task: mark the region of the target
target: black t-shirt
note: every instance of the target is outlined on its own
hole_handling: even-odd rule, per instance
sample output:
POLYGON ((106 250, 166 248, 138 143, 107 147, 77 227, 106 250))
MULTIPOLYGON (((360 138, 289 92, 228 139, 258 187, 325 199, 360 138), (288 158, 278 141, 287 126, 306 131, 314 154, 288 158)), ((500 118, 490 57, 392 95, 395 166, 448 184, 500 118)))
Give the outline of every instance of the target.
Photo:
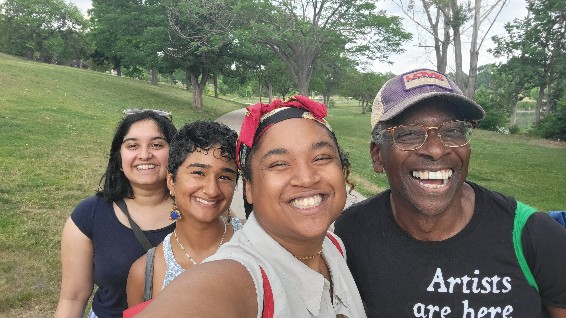
POLYGON ((369 317, 428 317, 461 318, 496 317, 530 318, 545 317, 543 304, 566 309, 566 230, 544 213, 536 213, 530 217, 523 232, 524 252, 540 290, 540 294, 529 285, 517 261, 512 242, 513 223, 516 205, 515 200, 471 183, 476 195, 474 216, 463 230, 447 240, 434 242, 416 240, 398 226, 394 219, 389 199, 391 191, 386 191, 348 208, 335 223, 335 231, 342 239, 346 247, 348 264, 359 289, 369 317))

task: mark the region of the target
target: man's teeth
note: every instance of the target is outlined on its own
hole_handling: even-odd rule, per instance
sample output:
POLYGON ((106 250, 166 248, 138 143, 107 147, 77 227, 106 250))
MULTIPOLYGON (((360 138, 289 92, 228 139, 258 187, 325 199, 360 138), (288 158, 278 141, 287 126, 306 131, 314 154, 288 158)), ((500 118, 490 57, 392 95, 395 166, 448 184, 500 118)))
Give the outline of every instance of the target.
POLYGON ((305 198, 299 198, 291 201, 290 205, 297 208, 302 209, 306 209, 314 207, 318 205, 322 202, 322 196, 320 195, 316 195, 311 197, 305 198))
POLYGON ((452 170, 448 169, 444 170, 438 171, 413 171, 412 174, 415 178, 423 180, 444 180, 449 179, 452 175, 452 170))
POLYGON ((208 201, 201 198, 198 198, 197 196, 196 200, 197 202, 207 205, 212 205, 216 203, 216 201, 208 201))
POLYGON ((436 189, 445 186, 448 182, 453 173, 450 169, 435 171, 413 171, 412 176, 420 180, 440 180, 444 181, 440 184, 435 184, 420 182, 421 185, 427 188, 436 189))
POLYGON ((143 165, 138 165, 136 168, 139 170, 143 170, 152 169, 156 167, 155 165, 151 164, 145 164, 143 165))

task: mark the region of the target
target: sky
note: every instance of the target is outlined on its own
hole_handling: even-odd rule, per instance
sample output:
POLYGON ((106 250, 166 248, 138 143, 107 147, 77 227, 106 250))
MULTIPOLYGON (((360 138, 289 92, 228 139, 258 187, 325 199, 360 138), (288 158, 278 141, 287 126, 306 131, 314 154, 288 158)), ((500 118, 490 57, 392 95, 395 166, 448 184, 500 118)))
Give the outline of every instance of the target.
MULTIPOLYGON (((431 36, 426 37, 427 42, 422 41, 419 46, 419 34, 422 34, 421 38, 425 38, 426 34, 418 29, 415 23, 405 16, 398 6, 390 0, 379 1, 381 9, 386 10, 388 14, 402 17, 405 30, 413 34, 413 39, 404 45, 405 52, 389 58, 392 64, 378 62, 374 62, 372 66, 372 70, 378 72, 391 72, 395 74, 403 73, 420 67, 435 68, 436 59, 434 51, 434 48, 423 48, 422 45, 433 45, 431 36)), ((492 36, 505 34, 504 27, 505 23, 513 21, 514 19, 527 17, 526 0, 508 0, 506 4, 492 27, 489 31, 480 49, 478 64, 479 65, 506 61, 503 59, 497 59, 486 50, 495 46, 491 39, 492 36)), ((462 51, 463 55, 463 71, 467 73, 469 66, 469 48, 470 38, 463 35, 462 39, 463 45, 462 51)), ((453 45, 449 49, 452 55, 449 59, 448 72, 454 71, 453 58, 453 45)), ((484 30, 490 24, 486 21, 484 30)), ((484 3, 493 2, 484 0, 484 3)))
MULTIPOLYGON (((390 57, 391 64, 377 61, 369 63, 372 71, 379 72, 391 72, 395 74, 403 73, 413 69, 426 67, 434 69, 435 55, 432 48, 424 48, 419 45, 419 33, 421 33, 413 22, 406 17, 392 0, 383 0, 378 2, 380 9, 386 10, 388 14, 402 17, 405 30, 413 34, 413 40, 404 44, 405 52, 390 57)), ((514 19, 525 17, 527 13, 525 0, 507 0, 507 4, 503 9, 484 41, 480 51, 478 64, 480 65, 497 62, 504 62, 504 60, 494 58, 487 50, 494 47, 491 37, 494 35, 500 35, 505 33, 503 27, 505 23, 510 22, 514 19)), ((469 42, 469 38, 463 37, 463 60, 464 72, 468 72, 469 58, 469 46, 465 46, 469 42)), ((77 5, 85 15, 91 6, 91 0, 67 0, 77 5)), ((449 62, 448 72, 452 72, 454 65, 449 62)), ((484 3, 494 1, 484 0, 484 3)), ((429 43, 422 43, 429 45, 431 44, 429 39, 429 43)))

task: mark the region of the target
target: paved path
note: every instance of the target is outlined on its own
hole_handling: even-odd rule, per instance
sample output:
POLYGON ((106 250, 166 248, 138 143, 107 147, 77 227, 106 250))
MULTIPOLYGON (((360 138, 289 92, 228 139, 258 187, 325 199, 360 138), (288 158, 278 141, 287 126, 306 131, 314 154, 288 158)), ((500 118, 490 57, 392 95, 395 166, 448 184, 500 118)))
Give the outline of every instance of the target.
MULTIPOLYGON (((221 122, 225 124, 238 132, 240 131, 242 121, 246 110, 242 108, 219 117, 216 121, 221 122)), ((243 206, 243 202, 242 181, 239 179, 231 206, 232 210, 241 218, 245 218, 244 210, 243 206)), ((365 197, 361 195, 361 194, 354 190, 351 194, 348 195, 346 203, 346 208, 352 204, 363 200, 365 197)))

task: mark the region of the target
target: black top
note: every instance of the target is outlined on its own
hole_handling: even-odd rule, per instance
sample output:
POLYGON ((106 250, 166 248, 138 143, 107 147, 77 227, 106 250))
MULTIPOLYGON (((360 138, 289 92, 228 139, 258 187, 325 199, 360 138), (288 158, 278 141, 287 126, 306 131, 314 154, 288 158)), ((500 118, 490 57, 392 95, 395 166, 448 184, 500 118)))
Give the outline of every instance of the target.
MULTIPOLYGON (((112 203, 98 196, 92 196, 79 203, 71 215, 72 220, 85 235, 92 240, 94 251, 94 264, 93 273, 94 283, 99 287, 93 298, 92 307, 95 314, 100 318, 112 317, 121 318, 123 310, 127 308, 126 286, 128 273, 132 263, 147 252, 136 238, 133 231, 119 221, 113 209, 112 203)), ((147 236, 153 246, 157 246, 164 238, 175 229, 175 223, 161 229, 142 232, 147 236)))
POLYGON ((522 238, 525 255, 540 289, 540 294, 529 285, 519 266, 513 247, 512 233, 516 202, 513 198, 507 197, 469 182, 473 188, 476 196, 474 216, 463 230, 447 240, 436 242, 416 240, 398 226, 392 214, 389 190, 367 199, 346 209, 335 224, 335 231, 342 239, 346 247, 348 264, 359 289, 369 317, 501 317, 528 318, 545 317, 542 304, 566 309, 566 230, 551 218, 542 213, 536 213, 528 219, 522 238))

